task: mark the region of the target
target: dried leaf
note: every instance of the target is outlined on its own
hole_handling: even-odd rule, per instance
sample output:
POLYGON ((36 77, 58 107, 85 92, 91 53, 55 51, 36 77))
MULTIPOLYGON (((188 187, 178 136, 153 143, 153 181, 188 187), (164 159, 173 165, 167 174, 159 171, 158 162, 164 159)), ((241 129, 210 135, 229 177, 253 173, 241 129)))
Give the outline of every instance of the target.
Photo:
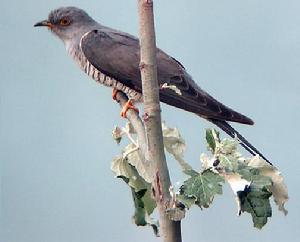
POLYGON ((168 128, 164 122, 162 124, 163 138, 164 144, 166 151, 172 155, 178 162, 184 171, 193 169, 192 168, 183 158, 186 148, 186 145, 184 140, 181 136, 177 128, 168 128))
POLYGON ((122 139, 123 133, 121 128, 117 126, 115 126, 112 132, 112 136, 113 138, 117 143, 118 144, 120 143, 122 139))
POLYGON ((150 162, 143 162, 140 156, 139 152, 140 152, 138 147, 137 147, 132 143, 131 143, 125 147, 123 151, 123 156, 127 159, 128 163, 135 167, 138 172, 139 175, 144 178, 147 182, 151 183, 153 179, 153 177, 154 171, 153 173, 154 166, 155 165, 150 162))

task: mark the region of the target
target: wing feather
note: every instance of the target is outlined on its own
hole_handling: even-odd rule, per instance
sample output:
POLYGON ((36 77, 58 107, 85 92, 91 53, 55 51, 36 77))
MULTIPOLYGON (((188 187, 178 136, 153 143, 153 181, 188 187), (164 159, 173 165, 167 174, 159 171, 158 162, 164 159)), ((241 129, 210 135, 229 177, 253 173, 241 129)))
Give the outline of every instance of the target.
MULTIPOLYGON (((117 80, 126 86, 140 92, 142 91, 142 85, 139 67, 140 57, 140 51, 138 39, 128 34, 105 27, 86 33, 82 38, 80 44, 82 51, 90 63, 101 72, 117 80)), ((253 124, 253 121, 247 117, 231 109, 219 102, 199 87, 185 70, 182 64, 159 49, 157 49, 157 56, 158 80, 160 85, 167 84, 176 86, 181 91, 181 95, 170 89, 160 89, 160 97, 161 101, 173 106, 195 113, 202 117, 209 119, 225 120, 249 124, 253 124)))

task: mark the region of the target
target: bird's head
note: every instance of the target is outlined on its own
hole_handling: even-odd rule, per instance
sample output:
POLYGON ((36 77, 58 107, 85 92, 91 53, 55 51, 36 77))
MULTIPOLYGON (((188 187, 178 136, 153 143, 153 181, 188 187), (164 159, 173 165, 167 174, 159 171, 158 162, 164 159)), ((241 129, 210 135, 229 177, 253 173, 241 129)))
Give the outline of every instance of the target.
POLYGON ((36 27, 47 27, 56 35, 65 42, 72 39, 78 35, 82 35, 82 32, 86 31, 88 27, 93 25, 95 22, 86 12, 81 9, 74 7, 61 7, 50 12, 47 20, 40 21, 33 26, 36 27))

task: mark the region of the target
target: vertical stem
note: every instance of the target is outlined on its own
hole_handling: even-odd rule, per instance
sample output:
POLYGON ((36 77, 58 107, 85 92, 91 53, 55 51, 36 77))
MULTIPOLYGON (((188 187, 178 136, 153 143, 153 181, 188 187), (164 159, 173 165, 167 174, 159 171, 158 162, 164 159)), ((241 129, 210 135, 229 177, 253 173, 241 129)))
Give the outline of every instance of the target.
POLYGON ((181 226, 180 221, 174 221, 170 220, 166 213, 166 209, 169 205, 171 199, 169 189, 171 185, 169 173, 164 152, 163 140, 161 122, 161 113, 159 97, 159 88, 157 79, 156 50, 154 23, 153 4, 153 0, 138 0, 139 16, 139 24, 140 44, 141 52, 140 67, 142 82, 145 117, 145 126, 147 147, 146 160, 153 162, 156 164, 155 176, 153 184, 155 195, 160 217, 160 225, 162 233, 163 242, 181 242, 181 226))

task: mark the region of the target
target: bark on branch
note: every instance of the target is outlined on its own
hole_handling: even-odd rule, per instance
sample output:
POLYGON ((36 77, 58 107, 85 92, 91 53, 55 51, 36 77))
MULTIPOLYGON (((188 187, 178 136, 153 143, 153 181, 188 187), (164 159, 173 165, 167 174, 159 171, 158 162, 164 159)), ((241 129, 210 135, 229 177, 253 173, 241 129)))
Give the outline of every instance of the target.
MULTIPOLYGON (((161 113, 159 97, 159 88, 157 79, 156 56, 156 50, 154 24, 153 5, 153 0, 138 0, 138 4, 140 24, 140 39, 141 53, 140 68, 142 80, 143 94, 145 117, 143 122, 137 113, 132 110, 128 110, 126 117, 130 122, 137 133, 141 157, 145 167, 150 162, 156 164, 148 167, 155 167, 155 171, 152 172, 153 176, 152 183, 154 190, 154 194, 160 218, 159 222, 161 230, 161 235, 164 242, 181 242, 181 225, 180 221, 171 221, 165 210, 169 208, 172 199, 169 190, 171 184, 167 165, 164 150, 161 122, 161 113)), ((118 92, 116 98, 122 108, 128 99, 122 92, 118 92)))
MULTIPOLYGON (((134 129, 137 134, 138 141, 139 143, 139 147, 141 151, 143 158, 144 158, 146 151, 146 140, 144 124, 139 115, 134 110, 130 109, 129 109, 126 114, 126 117, 132 125, 134 129)), ((123 92, 119 91, 118 91, 116 95, 116 101, 120 104, 121 108, 123 108, 128 100, 128 98, 123 92)))
MULTIPOLYGON (((129 109, 126 114, 126 118, 128 119, 131 124, 137 135, 138 144, 139 148, 139 154, 141 165, 143 166, 143 170, 148 172, 143 174, 143 177, 147 182, 152 183, 154 170, 153 169, 154 166, 149 162, 151 161, 146 160, 145 155, 147 152, 147 145, 145 129, 144 124, 142 120, 136 111, 129 109)), ((120 104, 121 108, 123 108, 128 100, 128 98, 123 92, 119 91, 118 91, 116 95, 116 101, 120 104)))
POLYGON ((139 24, 140 46, 141 50, 140 69, 141 73, 145 115, 148 116, 144 123, 146 134, 147 150, 146 154, 146 159, 154 163, 156 168, 153 185, 155 192, 155 197, 160 217, 160 229, 161 227, 163 241, 168 242, 181 242, 181 230, 180 221, 174 221, 170 220, 166 213, 166 210, 169 206, 171 199, 169 189, 171 185, 168 169, 164 152, 163 140, 161 122, 161 113, 159 95, 159 88, 157 78, 156 51, 153 6, 153 0, 138 0, 139 18, 139 24))

